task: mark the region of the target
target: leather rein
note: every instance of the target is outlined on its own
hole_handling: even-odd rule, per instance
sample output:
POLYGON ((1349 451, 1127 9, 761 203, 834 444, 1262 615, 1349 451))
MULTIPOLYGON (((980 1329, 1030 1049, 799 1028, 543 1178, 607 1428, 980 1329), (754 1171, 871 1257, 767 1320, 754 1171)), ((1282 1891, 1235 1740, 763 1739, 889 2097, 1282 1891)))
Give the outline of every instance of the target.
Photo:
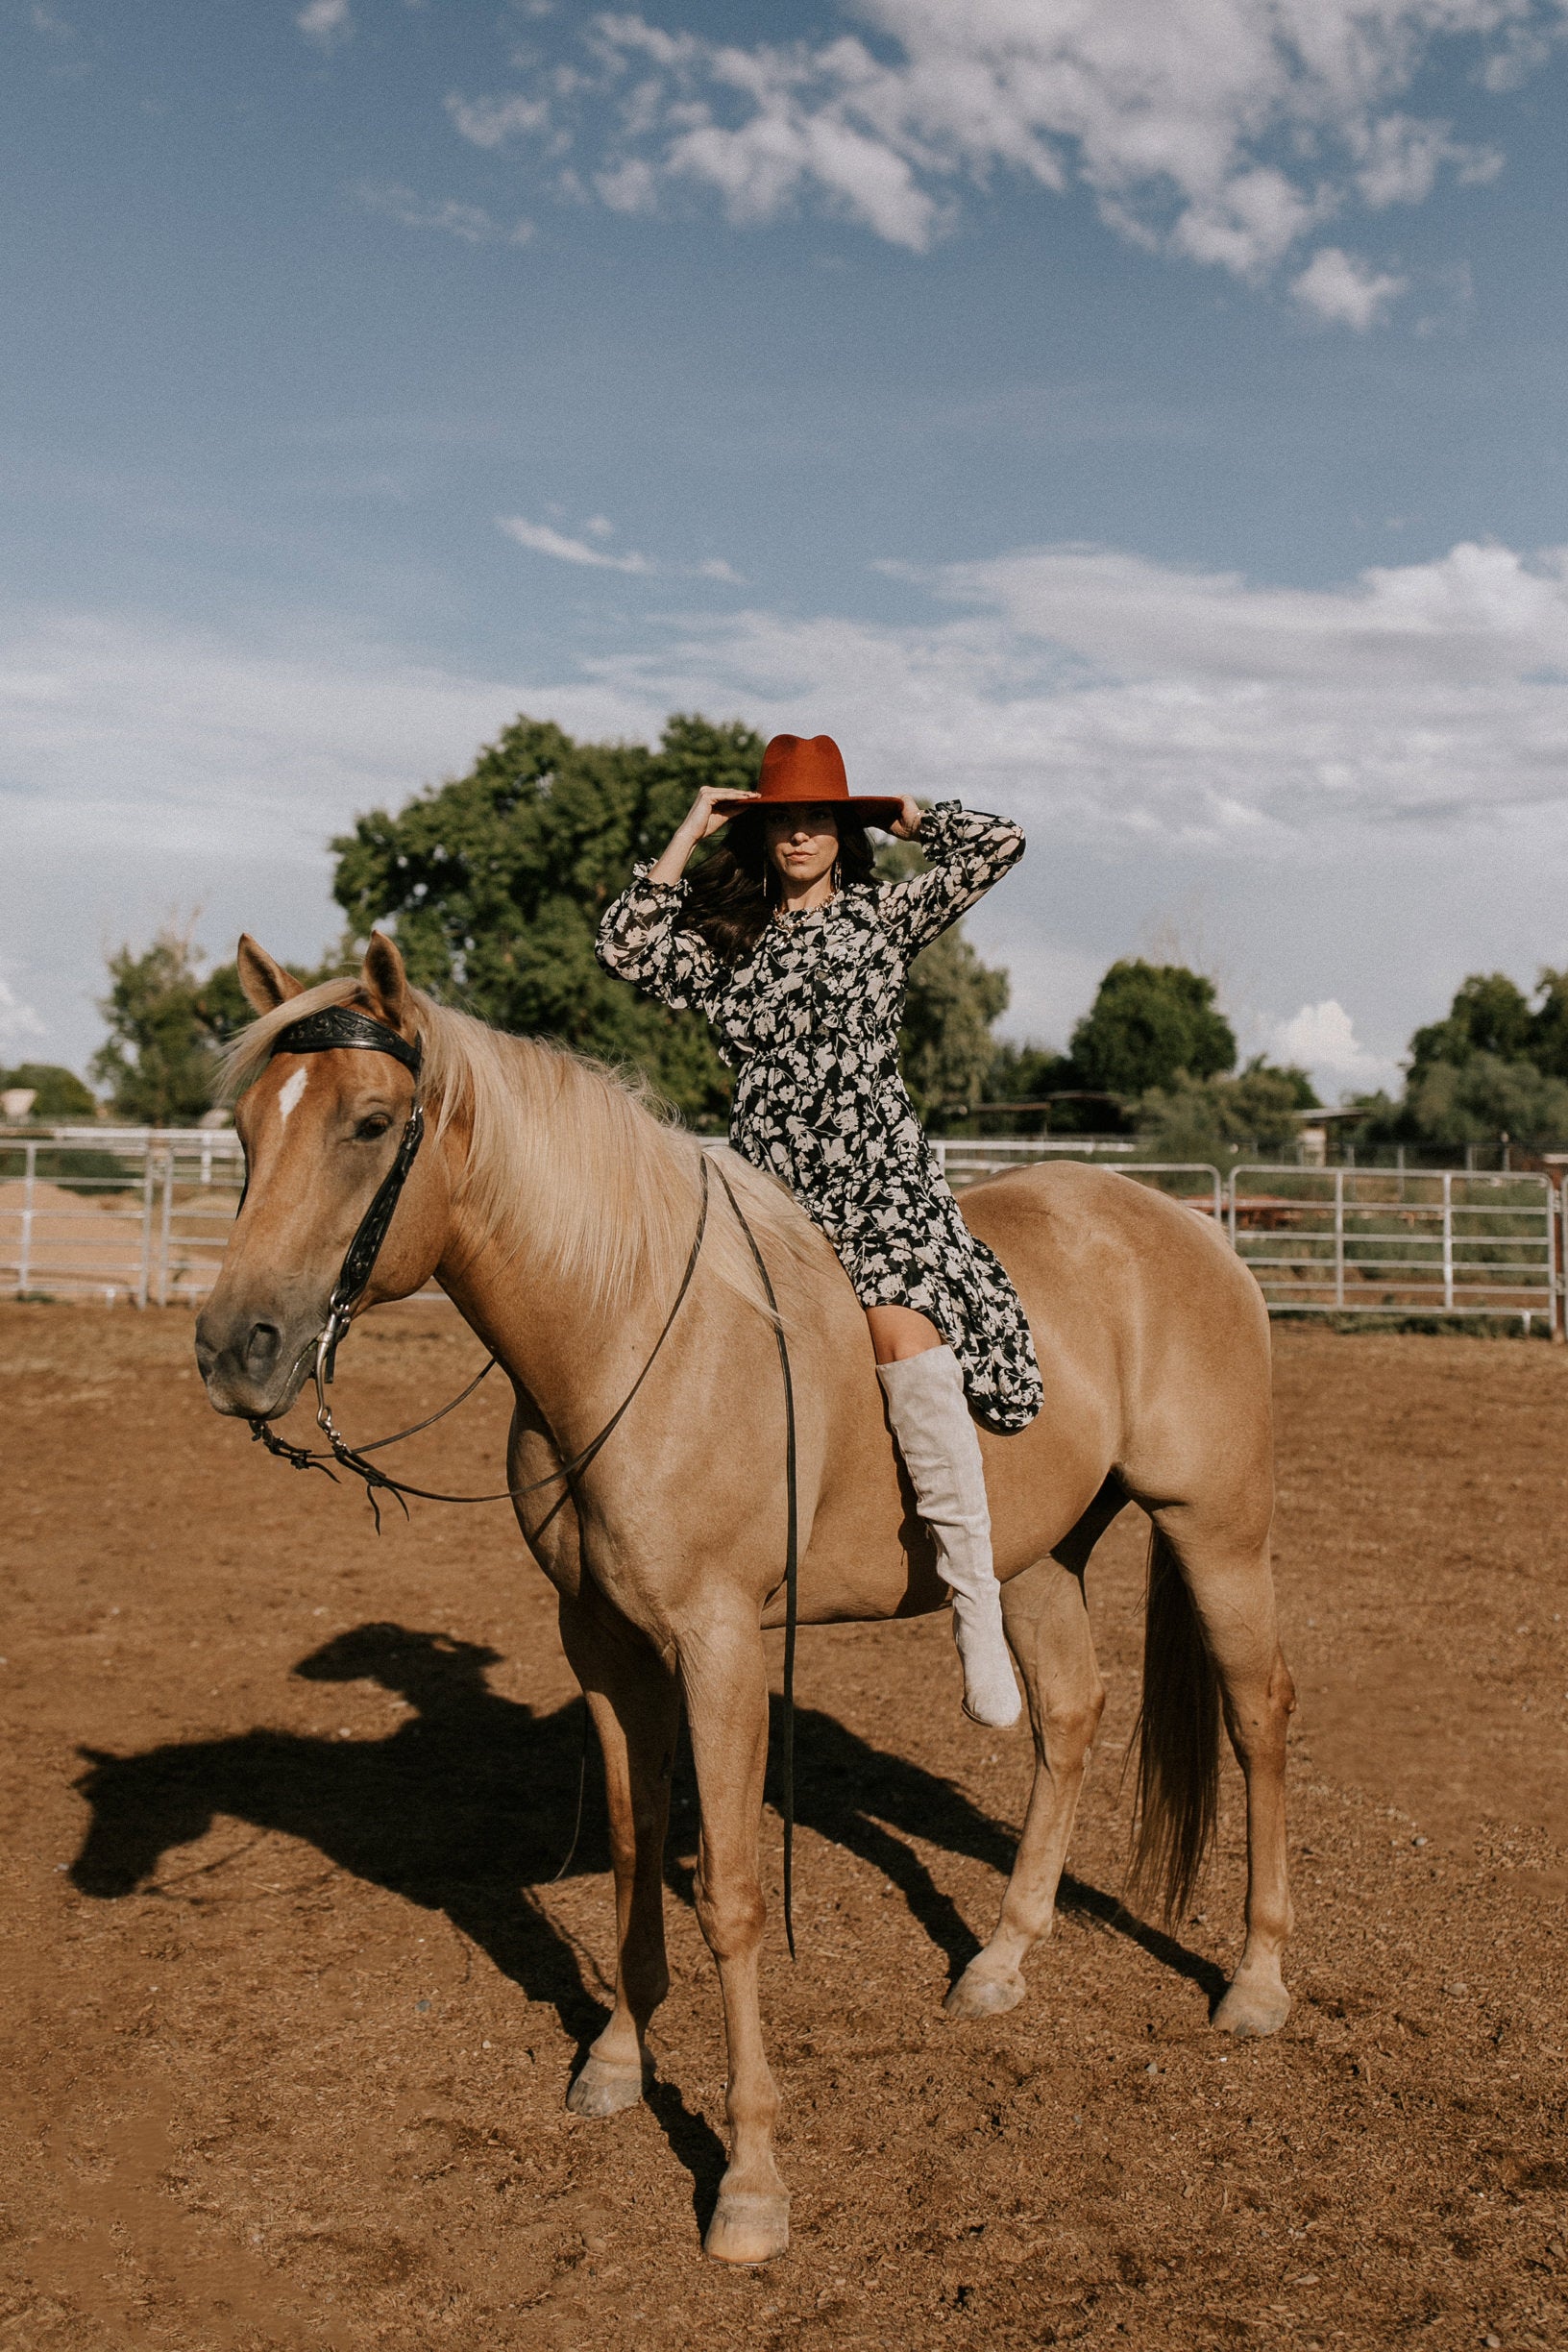
MULTIPOLYGON (((406 1497, 460 1506, 518 1500, 559 1482, 563 1489, 535 1535, 568 1500, 571 1480, 593 1461, 620 1424, 653 1368, 692 1286, 706 1234, 710 1198, 708 1155, 699 1151, 699 1207, 695 1236, 673 1305, 642 1369, 614 1413, 580 1452, 541 1479, 485 1495, 462 1496, 427 1490, 396 1480, 366 1458, 433 1426, 465 1402, 498 1364, 494 1353, 463 1390, 435 1413, 393 1435, 355 1448, 336 1428, 325 1391, 333 1384, 336 1355, 372 1275, 425 1134, 424 1111, 416 1093, 397 1152, 348 1247, 313 1348, 318 1425, 327 1442, 324 1450, 296 1446, 279 1437, 262 1417, 251 1418, 253 1439, 298 1470, 320 1469, 334 1478, 333 1462, 362 1481, 380 1531, 379 1493, 390 1493, 407 1515, 406 1497)), ((772 1318, 782 1378, 786 1431, 786 1600, 781 1751, 784 1920, 789 1952, 796 1957, 793 1923, 794 1760, 794 1682, 797 1626, 798 1518, 796 1425, 791 1361, 781 1315, 765 1259, 727 1176, 720 1166, 719 1180, 748 1244, 772 1318)), ((423 1065, 422 1039, 409 1043, 390 1025, 347 1006, 328 1006, 282 1028, 272 1042, 271 1055, 352 1049, 386 1053, 410 1071, 417 1087, 423 1065)))

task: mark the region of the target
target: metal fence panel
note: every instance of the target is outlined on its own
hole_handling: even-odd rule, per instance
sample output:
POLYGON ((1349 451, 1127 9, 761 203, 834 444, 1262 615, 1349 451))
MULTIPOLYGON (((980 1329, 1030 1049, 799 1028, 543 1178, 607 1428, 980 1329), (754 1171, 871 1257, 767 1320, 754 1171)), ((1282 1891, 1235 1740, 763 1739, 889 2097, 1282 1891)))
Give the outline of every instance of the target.
POLYGON ((1559 1291, 1556 1197, 1544 1175, 1336 1168, 1311 1172, 1292 1165, 1257 1164, 1234 1169, 1227 1189, 1226 1219, 1233 1245, 1260 1281, 1271 1311, 1414 1315, 1520 1315, 1528 1330, 1537 1315, 1554 1327, 1559 1291))
POLYGON ((244 1163, 236 1136, 194 1130, 171 1135, 88 1129, 58 1130, 46 1138, 0 1139, 0 1286, 18 1295, 75 1296, 163 1304, 204 1296, 213 1283, 239 1197, 244 1163))
MULTIPOLYGON (((1260 1282, 1271 1312, 1476 1315, 1515 1314, 1560 1330, 1568 1255, 1568 1188, 1555 1190, 1543 1175, 1396 1169, 1304 1169, 1295 1164, 1242 1165, 1225 1180, 1211 1164, 1141 1162, 1111 1160, 1117 1175, 1159 1188, 1214 1220, 1260 1282)), ((0 1135, 0 1289, 20 1296, 74 1296, 166 1305, 200 1301, 215 1283, 243 1182, 243 1156, 233 1132, 93 1129, 0 1135)), ((956 1188, 1014 1166, 1067 1157, 1107 1163, 1104 1152, 1041 1139, 937 1139, 933 1150, 956 1188)))

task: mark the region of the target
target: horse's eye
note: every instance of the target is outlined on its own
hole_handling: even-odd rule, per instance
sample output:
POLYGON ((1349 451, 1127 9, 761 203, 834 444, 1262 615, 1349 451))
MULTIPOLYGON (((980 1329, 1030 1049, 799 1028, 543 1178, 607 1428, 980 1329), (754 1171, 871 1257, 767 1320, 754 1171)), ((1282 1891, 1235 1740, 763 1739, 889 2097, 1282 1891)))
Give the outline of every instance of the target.
POLYGON ((374 1114, 361 1120, 355 1131, 356 1139, 370 1140, 379 1139, 388 1131, 392 1120, 384 1114, 374 1114))

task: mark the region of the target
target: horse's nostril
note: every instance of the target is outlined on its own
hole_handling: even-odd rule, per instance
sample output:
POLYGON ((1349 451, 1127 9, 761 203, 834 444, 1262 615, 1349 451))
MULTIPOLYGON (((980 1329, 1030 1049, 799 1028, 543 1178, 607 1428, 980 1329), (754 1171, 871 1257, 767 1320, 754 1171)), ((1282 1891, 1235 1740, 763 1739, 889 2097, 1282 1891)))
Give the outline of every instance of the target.
POLYGON ((260 1376, 270 1370, 277 1357, 281 1336, 278 1326, 262 1321, 253 1325, 243 1351, 243 1360, 246 1370, 254 1376, 260 1376))

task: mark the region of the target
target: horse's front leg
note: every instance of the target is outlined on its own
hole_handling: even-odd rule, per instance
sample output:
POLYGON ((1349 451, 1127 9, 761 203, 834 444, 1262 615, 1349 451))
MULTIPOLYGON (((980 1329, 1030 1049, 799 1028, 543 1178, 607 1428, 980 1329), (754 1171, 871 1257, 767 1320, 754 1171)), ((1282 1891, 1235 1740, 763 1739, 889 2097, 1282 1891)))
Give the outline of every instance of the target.
POLYGON ((563 1646, 584 1691, 603 1756, 611 1853, 616 1894, 618 1960, 614 2010, 569 2089, 568 2106, 581 2116, 605 2117, 636 2104, 643 2096, 650 2068, 645 2043, 649 2021, 668 1990, 663 1911, 663 1865, 679 1704, 678 1685, 644 1637, 590 1587, 578 1598, 560 1597, 559 1618, 563 1646))
POLYGON ((718 1966, 729 2049, 726 2110, 730 2133, 729 2162, 704 2242, 709 2255, 737 2264, 761 2263, 784 2251, 789 2238, 789 2198, 774 2159, 772 2143, 779 2099, 764 2050, 759 2005, 759 1962, 766 1912, 758 1867, 770 1713, 765 1657, 755 1608, 739 1598, 719 1602, 704 1624, 679 1634, 679 1654, 699 1795, 701 1825, 696 1900, 699 1923, 718 1966))

